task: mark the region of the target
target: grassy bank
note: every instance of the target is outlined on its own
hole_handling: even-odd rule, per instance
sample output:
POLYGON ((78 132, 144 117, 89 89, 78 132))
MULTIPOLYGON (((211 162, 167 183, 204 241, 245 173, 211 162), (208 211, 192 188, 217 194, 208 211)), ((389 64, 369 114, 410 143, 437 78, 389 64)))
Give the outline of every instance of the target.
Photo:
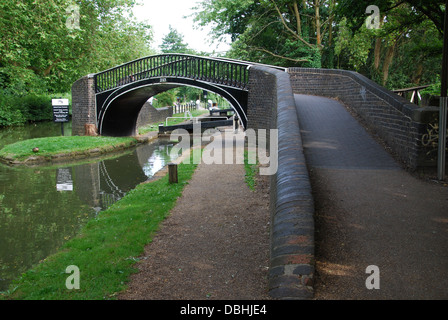
POLYGON ((133 266, 143 252, 144 246, 150 242, 160 223, 169 213, 176 203, 177 198, 181 196, 182 191, 195 170, 196 165, 181 163, 178 168, 179 184, 169 184, 167 175, 153 182, 141 184, 119 201, 90 221, 83 227, 78 236, 70 240, 55 254, 47 258, 32 269, 22 275, 18 280, 14 281, 7 292, 0 293, 0 299, 26 300, 30 299, 35 300, 91 300, 114 299, 117 293, 124 289, 129 278, 137 269, 133 266), (79 289, 67 289, 66 282, 72 274, 66 272, 66 268, 73 265, 79 268, 79 289))
POLYGON ((3 147, 0 151, 0 158, 6 162, 22 162, 32 158, 36 158, 44 160, 48 160, 58 155, 75 156, 91 151, 97 153, 102 153, 122 149, 133 146, 137 144, 137 140, 130 137, 100 137, 78 136, 62 136, 60 137, 50 137, 31 139, 17 142, 3 147), (33 151, 34 148, 38 148, 37 152, 33 151))

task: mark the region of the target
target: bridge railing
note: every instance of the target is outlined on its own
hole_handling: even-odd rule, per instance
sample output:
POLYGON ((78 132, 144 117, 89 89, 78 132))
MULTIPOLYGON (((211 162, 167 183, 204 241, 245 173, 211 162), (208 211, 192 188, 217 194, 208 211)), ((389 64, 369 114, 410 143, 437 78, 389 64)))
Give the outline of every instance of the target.
POLYGON ((185 77, 233 87, 245 90, 248 85, 248 67, 253 64, 246 62, 221 58, 210 58, 190 55, 178 54, 163 54, 142 58, 95 74, 95 92, 98 93, 117 88, 126 84, 137 81, 154 77, 185 77))
POLYGON ((404 98, 407 98, 408 93, 412 93, 410 100, 412 103, 419 105, 419 101, 423 100, 420 94, 420 90, 422 90, 429 87, 431 85, 423 85, 425 86, 420 86, 416 87, 408 88, 393 90, 393 92, 399 95, 404 98))

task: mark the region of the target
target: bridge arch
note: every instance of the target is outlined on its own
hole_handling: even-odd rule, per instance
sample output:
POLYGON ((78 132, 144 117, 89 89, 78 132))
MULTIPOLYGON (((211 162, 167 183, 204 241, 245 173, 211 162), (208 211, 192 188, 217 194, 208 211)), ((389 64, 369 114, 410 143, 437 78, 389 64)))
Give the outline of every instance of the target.
POLYGON ((181 77, 155 77, 133 82, 119 88, 111 92, 104 93, 97 96, 97 121, 99 134, 103 135, 126 136, 134 135, 136 131, 136 121, 139 113, 143 105, 150 97, 171 89, 182 86, 188 86, 197 88, 218 94, 228 101, 237 114, 243 125, 246 126, 247 122, 247 91, 237 90, 231 87, 221 85, 221 86, 203 81, 181 77))
MULTIPOLYGON (((85 134, 84 126, 88 124, 95 127, 100 135, 127 136, 135 134, 138 115, 146 100, 159 93, 180 86, 192 86, 218 94, 228 101, 235 111, 245 129, 248 123, 249 77, 249 70, 251 66, 261 64, 224 58, 205 57, 183 54, 163 54, 138 59, 104 71, 84 77, 75 82, 72 87, 72 103, 73 111, 72 124, 73 134, 81 135, 85 134)), ((285 71, 285 68, 269 66, 285 71)))

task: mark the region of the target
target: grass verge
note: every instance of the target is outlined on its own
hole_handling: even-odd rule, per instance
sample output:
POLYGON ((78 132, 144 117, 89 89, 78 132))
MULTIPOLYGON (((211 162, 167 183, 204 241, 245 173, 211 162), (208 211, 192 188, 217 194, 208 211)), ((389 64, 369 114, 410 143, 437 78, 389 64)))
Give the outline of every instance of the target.
POLYGON ((50 137, 31 139, 17 142, 3 147, 0 151, 0 158, 9 161, 23 161, 32 157, 40 157, 46 159, 62 154, 76 155, 78 153, 83 153, 92 150, 94 150, 99 153, 133 146, 137 144, 137 139, 130 137, 107 137, 99 136, 95 137, 87 136, 62 136, 60 137, 50 137), (38 152, 33 152, 33 148, 38 148, 38 152))
POLYGON ((48 257, 11 284, 10 289, 6 292, 0 293, 0 300, 95 300, 114 299, 117 293, 125 289, 129 276, 138 271, 133 265, 139 260, 139 256, 143 253, 145 245, 151 242, 152 237, 157 230, 160 222, 167 217, 171 209, 175 206, 177 198, 181 196, 184 187, 193 175, 196 165, 180 163, 178 167, 179 184, 169 184, 167 175, 157 180, 139 185, 123 198, 91 220, 84 226, 78 236, 70 240, 55 254, 48 257), (79 289, 67 289, 66 282, 71 276, 70 272, 66 274, 66 268, 73 265, 79 268, 79 289))
POLYGON ((244 153, 244 157, 245 177, 245 181, 248 186, 251 190, 255 190, 256 181, 255 176, 256 176, 257 164, 250 164, 248 160, 249 156, 249 151, 245 149, 244 153))

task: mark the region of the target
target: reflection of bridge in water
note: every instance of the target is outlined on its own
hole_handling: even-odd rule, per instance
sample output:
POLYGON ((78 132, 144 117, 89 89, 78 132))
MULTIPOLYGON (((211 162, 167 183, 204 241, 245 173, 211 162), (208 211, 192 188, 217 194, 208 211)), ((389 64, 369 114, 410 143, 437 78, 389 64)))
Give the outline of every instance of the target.
POLYGON ((174 144, 171 142, 161 140, 153 143, 139 146, 131 152, 127 152, 121 156, 115 158, 102 160, 98 162, 80 165, 73 168, 74 175, 73 182, 75 191, 81 199, 87 203, 97 211, 103 210, 122 198, 137 185, 147 180, 171 161, 170 155, 170 151, 174 144))

